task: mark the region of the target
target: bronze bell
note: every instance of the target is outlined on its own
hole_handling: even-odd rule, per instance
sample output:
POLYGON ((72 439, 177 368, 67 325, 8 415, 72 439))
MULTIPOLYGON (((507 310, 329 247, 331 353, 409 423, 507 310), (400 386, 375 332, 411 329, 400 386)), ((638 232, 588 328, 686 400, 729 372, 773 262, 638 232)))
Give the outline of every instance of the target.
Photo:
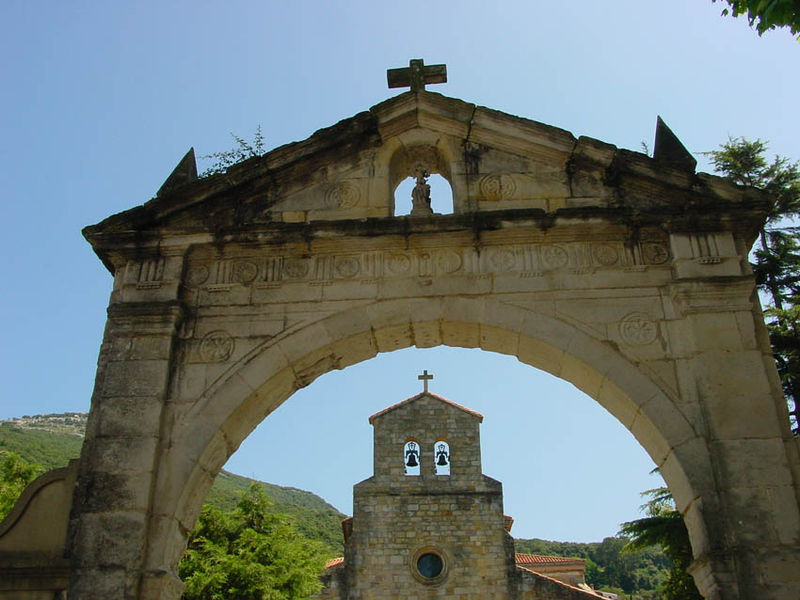
POLYGON ((448 466, 448 459, 446 451, 444 450, 444 446, 440 446, 437 455, 437 466, 448 466))
POLYGON ((413 442, 409 442, 407 445, 407 449, 405 453, 407 461, 406 464, 407 467, 416 467, 419 465, 418 460, 418 455, 417 444, 413 442))

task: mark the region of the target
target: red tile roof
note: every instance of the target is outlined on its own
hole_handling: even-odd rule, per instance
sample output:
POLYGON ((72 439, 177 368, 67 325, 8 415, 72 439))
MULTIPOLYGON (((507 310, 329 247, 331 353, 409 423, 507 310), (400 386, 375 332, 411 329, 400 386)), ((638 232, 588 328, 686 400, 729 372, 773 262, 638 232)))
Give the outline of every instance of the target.
POLYGON ((510 532, 512 528, 514 521, 513 517, 512 517, 508 515, 504 515, 504 527, 507 532, 510 532))
POLYGON ((325 567, 326 569, 340 565, 344 563, 344 558, 342 557, 335 557, 337 558, 330 559, 326 562, 325 567))
POLYGON ((517 565, 524 564, 524 565, 533 564, 542 565, 574 563, 585 563, 584 559, 576 558, 570 558, 555 556, 521 553, 515 553, 515 561, 517 565))
POLYGON ((396 409, 401 406, 414 401, 424 396, 429 396, 452 406, 465 412, 477 418, 481 423, 483 420, 483 415, 473 410, 456 403, 436 394, 429 392, 422 392, 414 396, 390 406, 376 413, 369 417, 369 423, 373 424, 374 419, 396 409))
MULTIPOLYGON (((515 553, 515 561, 517 565, 553 565, 575 563, 584 563, 585 561, 579 558, 570 558, 555 556, 533 554, 521 553, 515 553)), ((343 564, 345 558, 341 557, 337 557, 327 561, 324 567, 329 568, 343 564)))

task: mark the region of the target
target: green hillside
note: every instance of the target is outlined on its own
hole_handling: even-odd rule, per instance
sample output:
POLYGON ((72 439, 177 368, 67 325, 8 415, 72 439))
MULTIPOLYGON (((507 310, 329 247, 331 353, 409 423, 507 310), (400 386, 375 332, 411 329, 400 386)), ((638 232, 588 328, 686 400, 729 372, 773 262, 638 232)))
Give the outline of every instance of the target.
MULTIPOLYGON (((71 458, 79 458, 87 417, 86 413, 66 413, 61 414, 28 416, 0 421, 0 449, 17 453, 27 462, 40 464, 47 469, 65 466, 71 458)), ((325 543, 334 554, 341 554, 343 547, 341 521, 345 516, 321 498, 311 492, 259 482, 273 502, 274 512, 292 515, 300 531, 307 536, 325 543)), ((222 470, 216 479, 205 501, 225 511, 235 508, 239 497, 255 480, 239 476, 222 470)))
POLYGON ((27 462, 39 464, 48 469, 65 466, 69 460, 79 456, 83 440, 83 434, 49 430, 42 423, 42 428, 35 428, 21 422, 24 418, 11 421, 0 421, 0 449, 17 453, 27 462))

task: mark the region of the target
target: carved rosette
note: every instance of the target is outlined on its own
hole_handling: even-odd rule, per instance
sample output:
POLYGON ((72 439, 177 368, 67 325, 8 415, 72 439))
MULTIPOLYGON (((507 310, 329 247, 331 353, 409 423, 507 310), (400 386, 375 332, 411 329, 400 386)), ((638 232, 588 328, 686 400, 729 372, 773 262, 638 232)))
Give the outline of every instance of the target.
POLYGON ((341 181, 329 187, 326 193, 326 197, 328 204, 341 208, 351 208, 357 206, 360 202, 361 198, 361 194, 357 185, 349 181, 341 181))
POLYGON ((409 272, 411 265, 411 260, 407 255, 394 253, 395 254, 390 254, 385 257, 385 265, 387 272, 393 275, 402 275, 409 272))
POLYGON ((512 198, 516 192, 516 184, 512 176, 504 174, 485 175, 480 181, 479 185, 481 198, 485 200, 496 201, 506 200, 512 198))
POLYGON ((509 249, 498 249, 492 252, 490 260, 492 265, 499 271, 503 272, 507 272, 515 269, 517 261, 516 256, 514 251, 509 249))
POLYGON ((337 275, 344 278, 351 278, 357 275, 360 270, 360 262, 358 258, 353 256, 343 256, 337 258, 335 262, 335 270, 337 275))
POLYGON ((655 341, 658 334, 658 328, 657 324, 649 315, 639 312, 634 312, 627 315, 621 320, 619 325, 620 335, 622 339, 626 344, 633 345, 646 345, 655 341))
POLYGON ((613 246, 606 244, 598 244, 593 247, 593 255, 596 262, 602 266, 613 266, 619 261, 619 255, 617 251, 613 246))
POLYGON ((195 288, 200 286, 207 281, 210 273, 207 265, 194 265, 187 270, 184 281, 188 287, 195 288))
POLYGON ((434 256, 434 260, 438 271, 442 273, 449 274, 454 273, 460 269, 462 265, 462 257, 460 253, 452 250, 440 250, 434 256))
POLYGON ((659 265, 664 264, 670 259, 670 253, 668 248, 665 244, 652 242, 642 243, 642 253, 645 264, 659 265))
POLYGON ((258 267, 255 263, 247 261, 240 261, 235 263, 234 263, 232 271, 232 281, 237 283, 248 284, 255 280, 258 273, 258 267))
POLYGON ((217 330, 209 333, 204 336, 200 344, 199 353, 201 358, 207 362, 223 362, 229 359, 233 352, 235 343, 233 338, 230 334, 223 330, 217 330))
POLYGON ((309 273, 309 265, 307 259, 289 258, 284 261, 283 272, 287 279, 294 280, 303 279, 309 273))
POLYGON ((548 269, 555 269, 563 267, 568 264, 568 254, 561 246, 545 245, 540 248, 540 254, 543 266, 548 269))

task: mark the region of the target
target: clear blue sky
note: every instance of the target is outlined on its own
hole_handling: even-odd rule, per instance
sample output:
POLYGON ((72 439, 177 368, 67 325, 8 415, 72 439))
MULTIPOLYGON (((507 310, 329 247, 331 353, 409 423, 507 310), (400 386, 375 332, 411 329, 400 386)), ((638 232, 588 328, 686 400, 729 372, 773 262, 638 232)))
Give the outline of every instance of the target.
MULTIPOLYGON (((191 145, 202 155, 231 147, 230 131, 248 137, 260 123, 270 147, 297 140, 398 93, 386 88, 385 69, 406 65, 413 56, 448 65, 449 82, 433 90, 638 151, 642 141, 652 144, 656 114, 660 114, 708 169, 701 153, 733 136, 769 139, 771 151, 797 158, 800 46, 786 30, 758 37, 743 20, 719 17, 722 6, 709 0, 522 2, 358 2, 37 2, 6 0, 0 6, 0 182, 3 225, 1 268, 0 418, 40 413, 88 410, 111 279, 80 235, 81 227, 148 200, 191 145)), ((617 531, 619 522, 637 517, 638 492, 659 482, 647 473, 653 464, 628 432, 594 402, 570 386, 505 357, 464 350, 401 351, 325 376, 293 397, 256 431, 227 465, 232 471, 317 492, 347 513, 352 485, 371 473, 371 432, 367 415, 419 391, 416 375, 425 367, 436 374, 431 390, 483 412, 484 472, 505 482, 506 511, 516 517, 515 535, 577 541, 598 540, 617 531)))

